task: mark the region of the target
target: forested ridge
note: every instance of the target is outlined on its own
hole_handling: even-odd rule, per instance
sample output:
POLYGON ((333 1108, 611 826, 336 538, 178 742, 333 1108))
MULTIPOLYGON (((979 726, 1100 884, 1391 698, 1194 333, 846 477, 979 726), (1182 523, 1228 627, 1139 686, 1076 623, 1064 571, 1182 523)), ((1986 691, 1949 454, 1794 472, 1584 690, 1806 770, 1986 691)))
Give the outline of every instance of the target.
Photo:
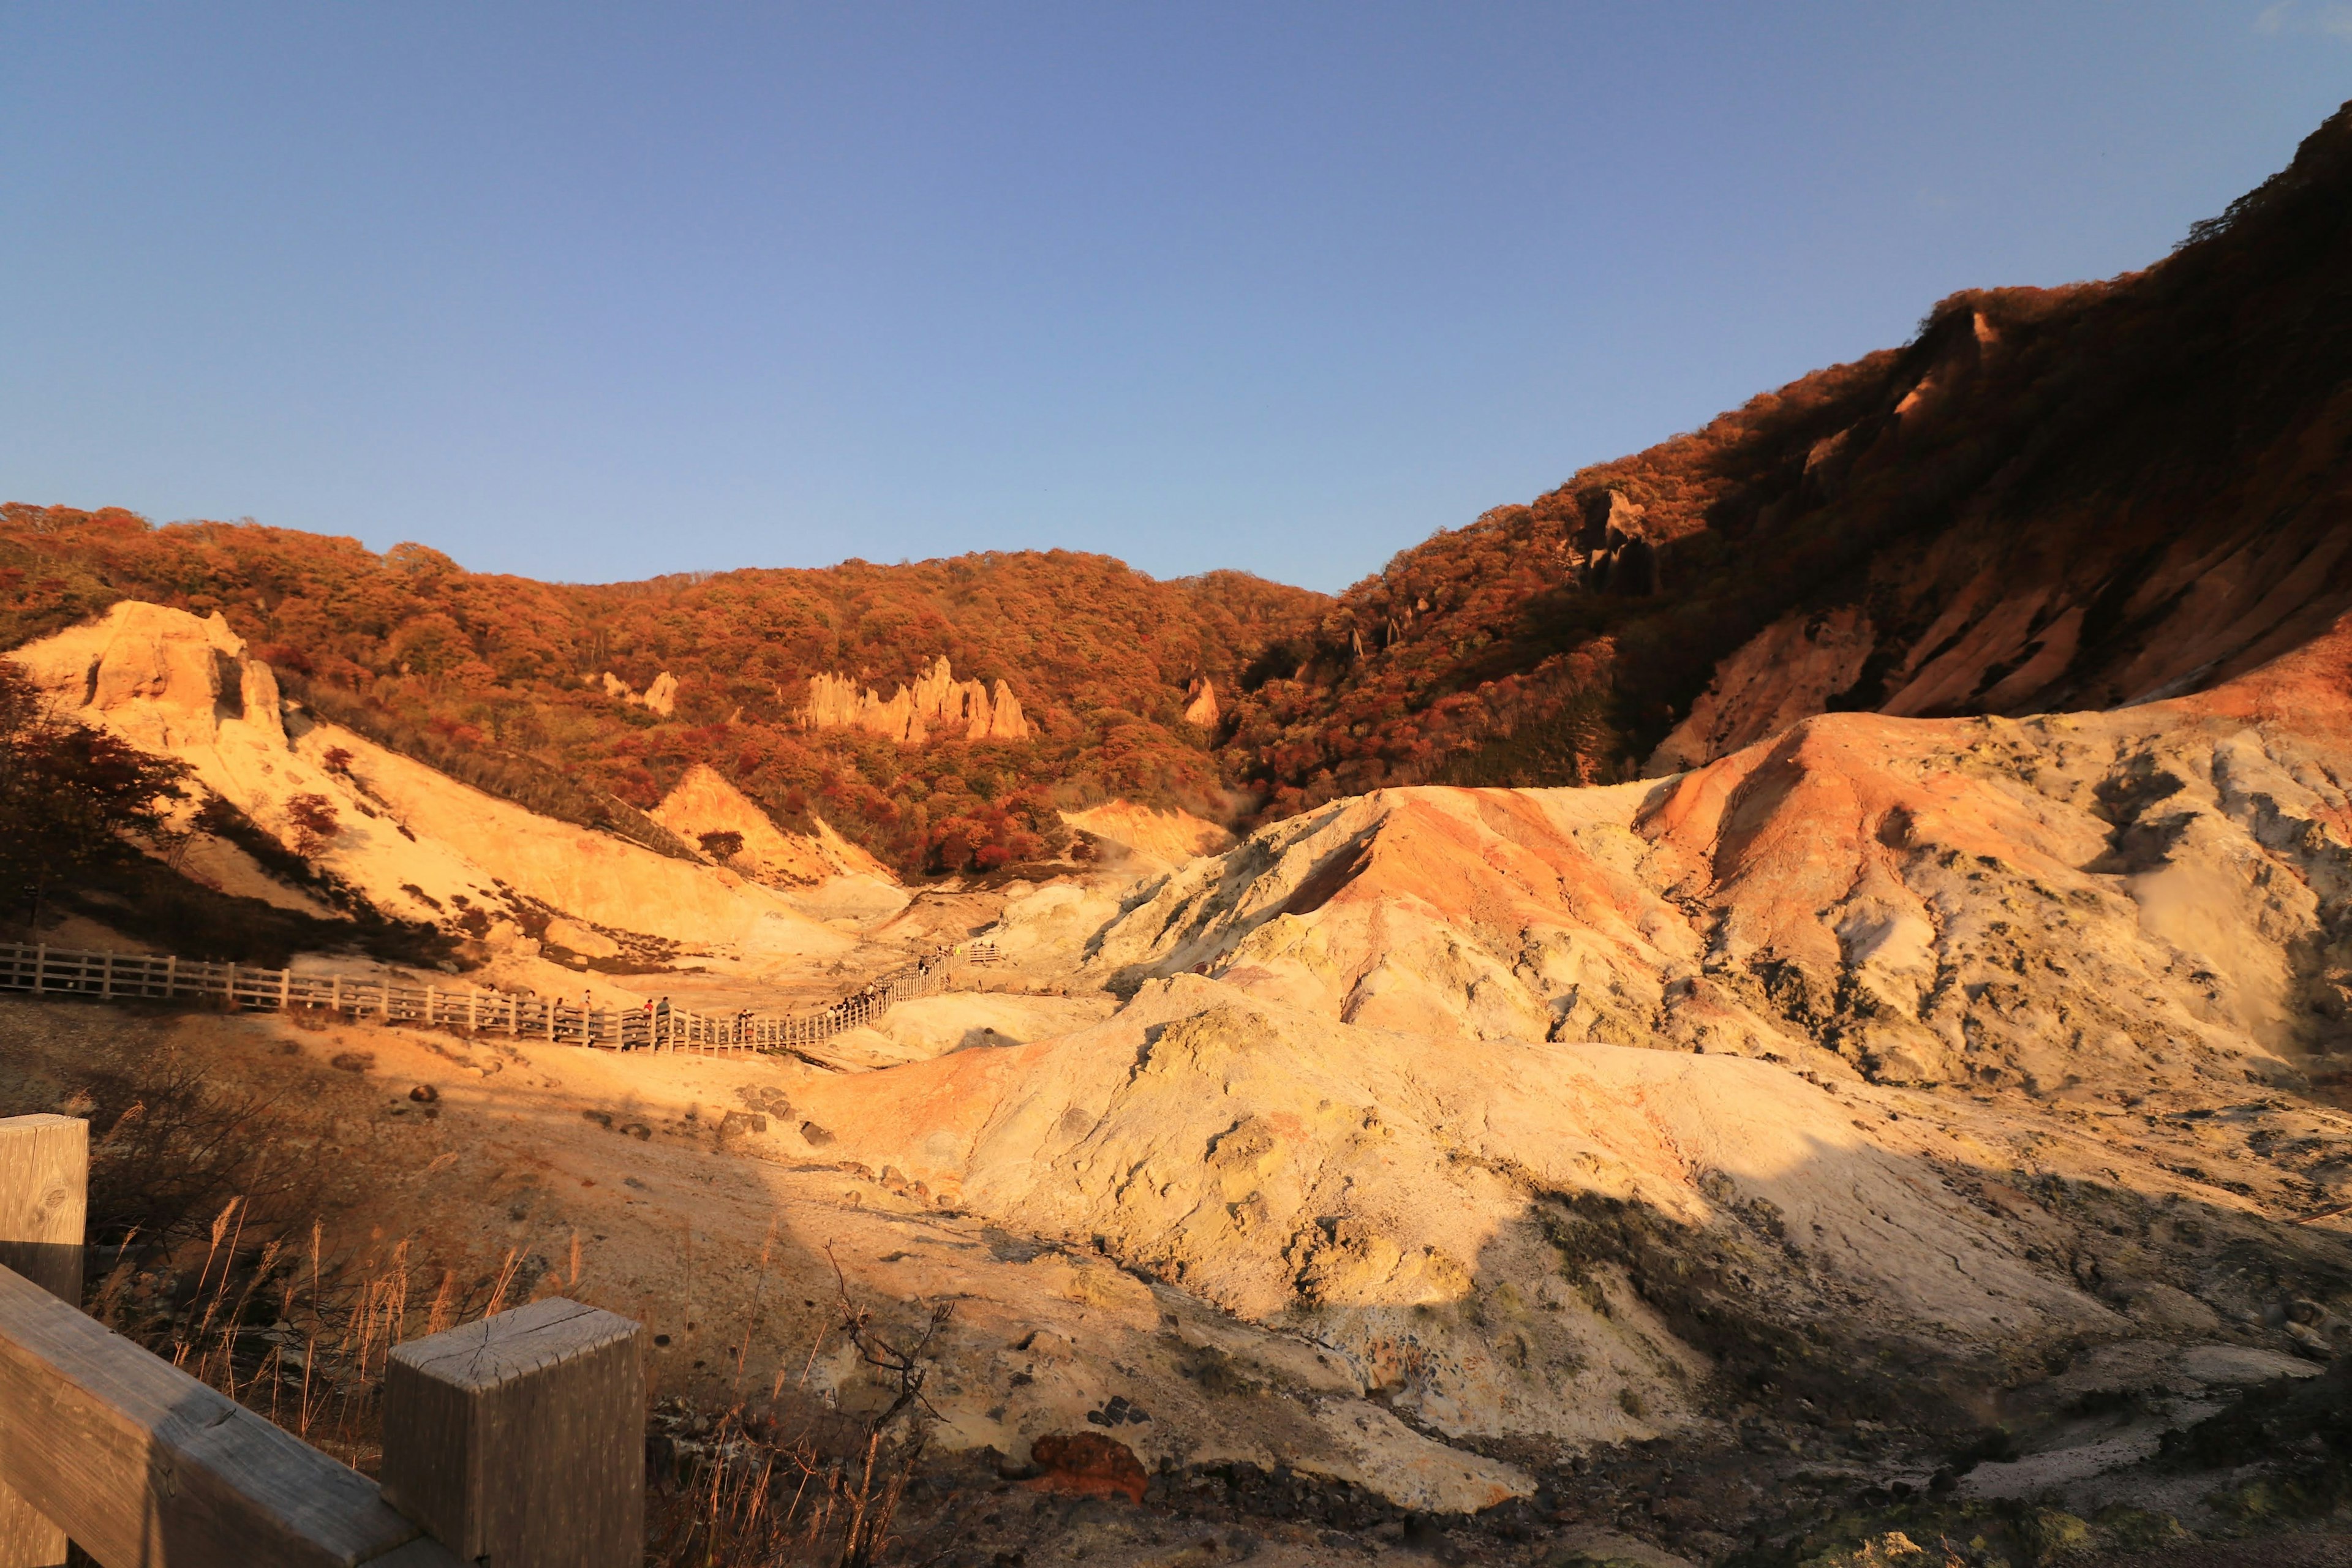
POLYGON ((413 543, 373 553, 355 541, 245 523, 152 524, 129 512, 11 504, 0 509, 0 647, 19 646, 131 596, 226 618, 299 702, 470 782, 542 811, 675 849, 644 816, 696 761, 713 764, 788 826, 806 826, 813 812, 909 873, 980 870, 1044 857, 1065 842, 1058 812, 1113 796, 1231 816, 1210 736, 1181 720, 1190 688, 1202 679, 1229 689, 1260 647, 1311 616, 1324 598, 1233 572, 1160 583, 1105 556, 1064 552, 990 553, 891 566, 853 560, 824 570, 750 570, 595 586, 467 572, 441 552, 413 543), (939 740, 916 747, 853 731, 808 732, 794 721, 813 675, 848 672, 886 696, 942 653, 961 678, 1010 682, 1035 732, 1024 742, 939 740), (641 692, 664 670, 677 681, 674 710, 667 716, 608 694, 607 672, 641 692))
MULTIPOLYGON (((2148 268, 2099 283, 1969 290, 1935 305, 1910 344, 1815 373, 1641 453, 1587 468, 1530 504, 1503 506, 1402 553, 1255 662, 1227 718, 1230 774, 1275 816, 1387 784, 1590 783, 1633 776, 1735 651, 1779 621, 1790 627, 1773 658, 1793 665, 1818 652, 1813 622, 1839 616, 1849 645, 1811 707, 1938 714, 2091 709, 2216 683, 2315 635, 2352 603, 2352 105, 2307 137, 2292 163, 2148 268)), ((1764 669, 1762 698, 1789 696, 1764 669)))

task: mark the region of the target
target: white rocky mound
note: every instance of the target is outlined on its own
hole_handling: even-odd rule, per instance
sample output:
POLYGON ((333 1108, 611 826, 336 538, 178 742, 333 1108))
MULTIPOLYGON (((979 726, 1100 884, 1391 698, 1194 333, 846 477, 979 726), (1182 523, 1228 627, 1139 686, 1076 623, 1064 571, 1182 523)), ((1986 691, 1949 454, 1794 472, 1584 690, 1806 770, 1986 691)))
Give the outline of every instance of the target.
MULTIPOLYGON (((1887 1388, 1997 1385, 2102 1340, 2192 1361, 2223 1342, 2279 1360, 2301 1347, 2242 1259, 2342 1271, 2346 1238, 2294 1222, 2317 1199, 2352 1197, 2336 1117, 2280 1090, 2341 1062, 2352 868, 2347 640, 2339 638, 2199 700, 2026 722, 1822 717, 1695 773, 1602 790, 1402 790, 1332 804, 1129 894, 1062 882, 1013 899, 996 940, 1023 963, 1128 999, 1113 1016, 1066 1034, 806 1081, 793 1093, 844 1157, 897 1190, 1091 1254, 1338 1360, 1353 1385, 1291 1388, 1329 1432, 1368 1405, 1441 1440, 1563 1448, 1674 1431, 1795 1388, 1865 1404, 1887 1388)), ((1519 1484, 1491 1468, 1412 1490, 1358 1448, 1289 1459, 1463 1507, 1481 1487, 1519 1484)), ((1149 1458, 1198 1458, 1173 1421, 1123 1436, 1149 1458)), ((1070 1415, 1024 1392, 1005 1420, 1028 1436, 1070 1415)))

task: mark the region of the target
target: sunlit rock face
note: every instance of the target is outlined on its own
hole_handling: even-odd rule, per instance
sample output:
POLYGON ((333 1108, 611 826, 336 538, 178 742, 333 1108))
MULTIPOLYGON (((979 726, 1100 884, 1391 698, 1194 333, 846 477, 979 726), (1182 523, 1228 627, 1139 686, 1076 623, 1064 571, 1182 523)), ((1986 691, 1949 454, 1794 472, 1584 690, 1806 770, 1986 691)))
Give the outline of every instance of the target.
MULTIPOLYGON (((292 803, 306 795, 326 803, 337 828, 316 850, 314 861, 387 915, 445 925, 468 935, 537 929, 562 916, 599 935, 583 939, 600 949, 618 939, 758 957, 840 952, 854 943, 775 891, 720 868, 674 858, 493 797, 353 733, 285 707, 269 666, 251 656, 217 615, 208 620, 165 607, 124 600, 98 617, 6 655, 28 671, 58 713, 110 730, 135 746, 189 763, 198 794, 221 797, 290 847, 298 841, 292 803)), ((271 896, 265 873, 240 855, 206 841, 194 862, 220 861, 233 890, 271 896)))
MULTIPOLYGON (((1019 1018, 943 1005, 928 1033, 793 1090, 837 1158, 919 1200, 1101 1258, 1265 1338, 1311 1343, 1339 1380, 1284 1392, 1325 1433, 1388 1431, 1539 1454, 1702 1429, 1742 1401, 1791 1397, 1965 1424, 1969 1398, 2112 1341, 2292 1358, 2242 1258, 2335 1279, 2346 1243, 2288 1220, 2328 1176, 2329 1117, 2287 1092, 2340 1052, 2352 805, 2335 781, 2352 774, 2352 639, 2339 634, 2205 696, 2109 713, 2011 721, 1818 716, 1711 765, 1662 780, 1587 790, 1403 789, 1339 802, 1119 889, 1055 881, 1010 899, 990 936, 1014 967, 1103 988, 1118 1009, 1090 1018, 1071 1000, 1019 1018)), ((1151 1462, 1185 1458, 1180 1427, 1136 1436, 1151 1462)), ((1517 1479, 1453 1480, 1449 1498, 1517 1479)), ((1384 1474, 1361 1455, 1328 1473, 1384 1474)))
POLYGON ((1018 698, 1002 679, 991 689, 980 680, 955 681, 948 658, 942 654, 908 686, 900 685, 887 701, 847 675, 824 674, 811 677, 808 703, 800 710, 800 723, 810 730, 856 729, 910 744, 920 744, 935 737, 955 736, 970 741, 1026 739, 1033 733, 1018 698))
POLYGON ((1200 968, 1252 994, 1355 1024, 1519 1040, 1594 1039, 1757 1057, 1885 1081, 2021 1086, 2047 1095, 2119 1072, 2158 1084, 2287 1082, 2345 1044, 2352 1005, 2347 779, 2352 771, 2342 676, 2348 639, 2343 632, 2204 696, 2095 714, 1932 721, 1854 713, 1815 717, 1713 764, 1664 780, 1585 790, 1381 791, 1265 829, 1229 854, 1187 866, 1104 933, 1092 964, 1117 985, 1200 968))
POLYGON ((897 1170, 949 1203, 1043 1235, 1076 1237, 1249 1322, 1310 1332, 1394 1410, 1448 1436, 1615 1442, 1690 1421, 1717 1350, 1633 1284, 1639 1233, 1745 1276, 1791 1314, 1824 1311, 1848 1295, 1873 1303, 1862 1319, 1888 1331, 1928 1332, 1960 1348, 2115 1322, 2110 1310, 2032 1266, 1986 1214, 1875 1142, 1833 1094, 1765 1062, 1609 1047, 1446 1038, 1350 1026, 1202 976, 1150 982, 1116 1017, 1062 1037, 809 1084, 803 1107, 839 1139, 835 1152, 897 1170))

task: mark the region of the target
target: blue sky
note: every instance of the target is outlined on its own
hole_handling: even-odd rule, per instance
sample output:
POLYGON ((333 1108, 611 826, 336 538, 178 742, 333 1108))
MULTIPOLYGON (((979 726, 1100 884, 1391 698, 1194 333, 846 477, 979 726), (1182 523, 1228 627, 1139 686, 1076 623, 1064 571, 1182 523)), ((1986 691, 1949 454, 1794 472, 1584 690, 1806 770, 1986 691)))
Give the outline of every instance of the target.
POLYGON ((571 580, 1054 545, 1110 552, 1160 576, 1231 565, 1333 590, 1430 533, 1685 428, 1810 369, 1905 340, 1935 300, 1958 288, 2100 277, 2149 261, 2276 166, 2352 89, 2352 4, 2119 3, 1772 5, 433 5, 0 6, 0 498, 263 522, 441 548, 469 566, 571 580))

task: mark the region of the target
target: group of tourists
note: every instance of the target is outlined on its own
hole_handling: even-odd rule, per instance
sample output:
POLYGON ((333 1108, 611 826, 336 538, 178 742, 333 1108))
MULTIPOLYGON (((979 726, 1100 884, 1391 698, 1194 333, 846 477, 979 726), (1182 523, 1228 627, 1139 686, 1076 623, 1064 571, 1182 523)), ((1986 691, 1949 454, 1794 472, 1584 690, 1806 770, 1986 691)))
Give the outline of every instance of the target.
MULTIPOLYGON (((672 1013, 669 998, 666 995, 657 999, 648 998, 641 1005, 644 1026, 641 1043, 649 1048, 656 1048, 666 1035, 672 1013)), ((619 1047, 623 1053, 635 1048, 628 1030, 625 1026, 619 1047)))

